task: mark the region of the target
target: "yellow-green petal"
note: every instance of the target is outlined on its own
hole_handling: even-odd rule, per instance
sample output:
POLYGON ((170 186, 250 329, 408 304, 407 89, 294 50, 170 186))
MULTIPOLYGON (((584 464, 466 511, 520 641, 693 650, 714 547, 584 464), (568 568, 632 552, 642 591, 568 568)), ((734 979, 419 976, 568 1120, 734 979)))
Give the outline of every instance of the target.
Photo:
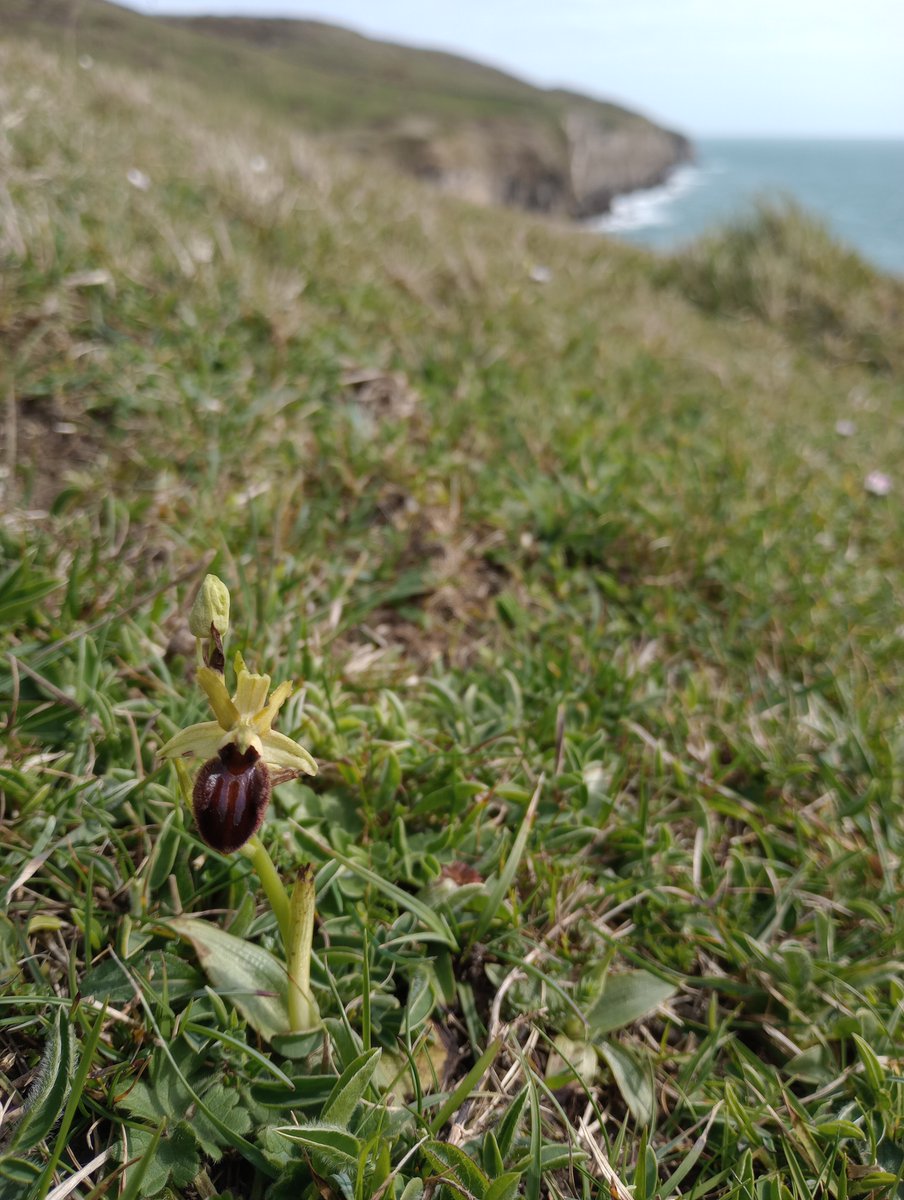
POLYGON ((219 722, 204 722, 195 724, 179 731, 157 753, 160 758, 175 758, 191 754, 206 760, 216 754, 223 737, 223 730, 219 722))
POLYGON ((271 730, 261 737, 264 761, 268 766, 291 769, 309 775, 316 775, 318 771, 317 765, 310 753, 292 739, 280 733, 271 730))
POLYGON ((292 693, 294 685, 286 680, 275 689, 265 707, 260 710, 253 718, 253 722, 259 733, 263 735, 269 732, 272 724, 282 706, 292 693))
POLYGON ((254 674, 243 670, 238 673, 235 694, 233 698, 234 705, 240 715, 248 718, 252 718, 265 707, 271 679, 269 675, 254 674))
POLYGON ((234 703, 229 697, 223 678, 219 673, 206 666, 198 668, 197 681, 207 695, 210 705, 222 729, 227 730, 231 729, 238 719, 239 713, 234 703))

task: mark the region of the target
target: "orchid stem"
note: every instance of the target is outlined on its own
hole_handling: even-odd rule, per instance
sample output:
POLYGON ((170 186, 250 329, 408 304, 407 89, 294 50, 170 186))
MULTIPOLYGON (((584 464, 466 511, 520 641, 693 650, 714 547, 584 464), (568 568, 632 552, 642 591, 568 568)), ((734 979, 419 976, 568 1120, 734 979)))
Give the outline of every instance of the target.
POLYGON ((316 901, 314 874, 311 864, 302 864, 291 897, 290 938, 287 950, 287 964, 289 981, 288 1004, 290 1028, 294 1032, 307 1032, 320 1026, 320 1015, 310 987, 311 960, 316 901))
POLYGON ((240 850, 250 860, 259 878, 277 922, 287 959, 291 955, 292 933, 292 922, 289 898, 277 871, 267 850, 257 835, 253 835, 240 850))

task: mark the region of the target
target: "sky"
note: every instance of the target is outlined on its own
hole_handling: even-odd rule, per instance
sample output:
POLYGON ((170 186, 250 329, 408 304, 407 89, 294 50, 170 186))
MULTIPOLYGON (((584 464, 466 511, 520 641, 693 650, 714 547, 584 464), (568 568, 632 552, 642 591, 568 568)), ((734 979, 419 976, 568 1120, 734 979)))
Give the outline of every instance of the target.
POLYGON ((203 13, 314 17, 387 40, 449 50, 493 64, 542 86, 564 86, 625 104, 690 135, 904 137, 904 0, 458 0, 453 4, 416 0, 129 0, 130 6, 154 15, 203 13))

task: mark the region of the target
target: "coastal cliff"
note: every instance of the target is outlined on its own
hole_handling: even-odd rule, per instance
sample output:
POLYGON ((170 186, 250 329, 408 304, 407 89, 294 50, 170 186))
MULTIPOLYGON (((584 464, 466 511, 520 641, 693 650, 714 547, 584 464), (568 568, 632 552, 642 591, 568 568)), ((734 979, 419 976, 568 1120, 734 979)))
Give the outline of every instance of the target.
POLYGON ((481 204, 500 204, 576 219, 606 213, 614 195, 660 183, 675 166, 693 156, 688 140, 621 106, 563 90, 537 88, 501 70, 448 53, 392 44, 318 21, 244 17, 150 17, 101 0, 2 0, 6 26, 76 55, 190 79, 225 108, 258 104, 336 147, 388 163, 446 191, 481 204))
POLYGON ((627 125, 614 125, 587 108, 567 108, 561 121, 555 124, 535 121, 487 120, 445 128, 425 117, 407 117, 388 129, 350 135, 350 146, 359 153, 380 155, 397 167, 448 192, 480 204, 500 204, 577 219, 606 213, 616 195, 661 183, 675 167, 694 157, 689 139, 639 118, 627 125))

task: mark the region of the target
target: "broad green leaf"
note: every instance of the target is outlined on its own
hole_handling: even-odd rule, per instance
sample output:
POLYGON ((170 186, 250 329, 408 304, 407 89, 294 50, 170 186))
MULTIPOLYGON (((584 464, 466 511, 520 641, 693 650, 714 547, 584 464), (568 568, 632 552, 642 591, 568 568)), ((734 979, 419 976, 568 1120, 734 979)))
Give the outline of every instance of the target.
POLYGON ((89 1032, 84 1042, 81 1057, 74 1075, 68 1097, 50 1155, 37 1182, 28 1200, 44 1200, 50 1187, 55 1170, 65 1147, 69 1144, 69 1132, 90 1071, 106 1017, 106 1011, 104 1007, 98 1014, 94 1025, 89 1032))
POLYGON ((332 1092, 325 1105, 322 1114, 323 1121, 346 1129, 356 1107, 368 1086, 380 1061, 381 1050, 376 1048, 359 1056, 350 1063, 336 1082, 332 1092))
POLYGON ((287 1005, 287 977, 284 965, 265 949, 236 937, 201 919, 180 917, 169 919, 167 927, 193 945, 203 970, 222 996, 234 1004, 252 1027, 267 1040, 277 1035, 289 1032, 287 1005))
POLYGON ((521 1172, 509 1172, 500 1175, 491 1183, 484 1196, 484 1200, 513 1200, 517 1194, 521 1178, 521 1172))
MULTIPOLYGON (((141 1200, 142 1195, 146 1196, 151 1194, 149 1186, 144 1184, 146 1175, 155 1157, 157 1148, 164 1126, 162 1120, 146 1145, 140 1159, 129 1168, 126 1174, 127 1184, 121 1195, 121 1200, 141 1200), (141 1191, 143 1184, 145 1191, 141 1191)), ((145 1135, 145 1131, 133 1131, 129 1135, 129 1148, 132 1153, 137 1152, 136 1133, 140 1133, 142 1139, 145 1135)))
POLYGON ((598 1062, 596 1048, 586 1041, 572 1039, 561 1033, 554 1038, 553 1049, 548 1058, 545 1076, 547 1084, 553 1088, 561 1087, 576 1079, 587 1087, 592 1086, 598 1071, 598 1062))
POLYGON ((304 1126, 283 1126, 274 1128, 274 1132, 303 1147, 317 1157, 315 1162, 319 1159, 320 1164, 326 1164, 327 1173, 341 1170, 356 1173, 361 1146, 360 1140, 340 1127, 319 1124, 304 1126))
POLYGON ((483 1200, 490 1183, 489 1179, 474 1161, 460 1148, 445 1142, 433 1140, 425 1143, 421 1148, 421 1152, 427 1160, 434 1173, 445 1179, 452 1179, 478 1200, 483 1200))
POLYGON ((481 1156, 484 1169, 490 1178, 496 1178, 505 1173, 504 1162, 493 1129, 488 1129, 484 1135, 481 1150, 481 1156))
POLYGON ((610 1069, 617 1086, 635 1121, 640 1125, 649 1125, 652 1121, 654 1113, 654 1094, 652 1072, 649 1062, 642 1061, 634 1053, 615 1043, 602 1043, 599 1047, 600 1052, 610 1069))
POLYGON ((0 1159, 0 1200, 20 1200, 24 1197, 31 1195, 31 1186, 40 1172, 40 1168, 34 1163, 25 1159, 4 1155, 0 1159))
POLYGON ((885 1188, 898 1182, 898 1176, 894 1174, 877 1169, 867 1168, 859 1168, 865 1173, 857 1175, 858 1167, 849 1167, 849 1186, 851 1194, 858 1195, 881 1188, 885 1188))
POLYGON ((323 1037, 323 1029, 280 1035, 270 1040, 274 1050, 284 1057, 293 1060, 305 1059, 322 1045, 323 1037))
POLYGON ((849 1120, 837 1119, 823 1122, 813 1127, 812 1131, 816 1136, 829 1139, 842 1138, 849 1138, 861 1140, 867 1140, 867 1133, 849 1120))
POLYGON ((160 1130, 132 1129, 128 1134, 129 1156, 134 1157, 140 1156, 139 1160, 127 1173, 127 1181, 131 1183, 132 1171, 140 1170, 143 1179, 142 1188, 138 1194, 143 1198, 157 1195, 171 1182, 177 1188, 187 1187, 196 1176, 201 1166, 196 1143, 187 1121, 181 1121, 165 1136, 160 1137, 160 1130))
POLYGON ((251 1116, 243 1105, 241 1096, 237 1089, 224 1087, 221 1083, 216 1083, 204 1093, 203 1101, 215 1120, 211 1120, 202 1110, 197 1112, 192 1116, 191 1126, 192 1132, 202 1151, 207 1157, 216 1162, 222 1157, 223 1148, 216 1121, 226 1125, 234 1134, 243 1135, 249 1131, 251 1124, 251 1116))
POLYGON ((332 1077, 326 1076, 302 1075, 292 1079, 289 1086, 269 1081, 252 1084, 250 1091, 252 1098, 258 1103, 270 1108, 316 1108, 318 1114, 331 1092, 332 1077))
POLYGON ((608 976, 601 995, 585 1015, 593 1035, 605 1034, 631 1024, 655 1010, 658 1006, 677 993, 676 987, 642 969, 608 976))
POLYGON ((13 1134, 11 1147, 18 1151, 30 1150, 46 1138, 61 1115, 69 1089, 70 1078, 75 1068, 75 1051, 67 1012, 58 1007, 51 1024, 36 1077, 25 1099, 24 1114, 13 1134))

